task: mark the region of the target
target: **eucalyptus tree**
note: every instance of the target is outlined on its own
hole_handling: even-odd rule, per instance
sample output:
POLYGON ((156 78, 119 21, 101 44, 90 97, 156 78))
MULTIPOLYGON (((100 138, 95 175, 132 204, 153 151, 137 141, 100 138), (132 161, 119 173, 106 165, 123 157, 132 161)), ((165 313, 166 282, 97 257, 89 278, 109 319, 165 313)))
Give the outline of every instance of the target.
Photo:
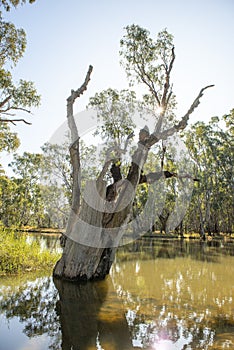
MULTIPOLYGON (((49 227, 55 227, 64 228, 68 219, 72 196, 72 171, 69 153, 69 139, 66 139, 63 143, 59 144, 46 142, 41 148, 43 152, 42 155, 40 185, 46 220, 45 225, 49 227)), ((83 140, 80 140, 80 161, 83 169, 82 173, 81 184, 83 181, 83 177, 89 177, 97 171, 95 167, 95 146, 88 147, 83 140)))
POLYGON ((0 220, 3 225, 8 227, 13 225, 17 225, 18 223, 18 207, 16 204, 17 193, 18 187, 17 183, 12 179, 9 178, 5 175, 1 175, 0 178, 0 220))
POLYGON ((21 57, 22 57, 26 47, 26 35, 24 29, 17 29, 13 23, 6 22, 0 17, 0 123, 14 123, 18 121, 22 121, 28 123, 24 118, 15 119, 15 111, 23 111, 30 114, 30 108, 39 104, 40 98, 32 82, 21 79, 15 85, 12 74, 12 70, 7 67, 11 66, 15 66, 21 57))
MULTIPOLYGON (((27 124, 30 124, 21 114, 30 113, 31 108, 39 105, 40 99, 33 82, 21 79, 16 83, 13 74, 13 69, 19 61, 22 58, 26 48, 26 33, 22 28, 18 28, 11 22, 4 20, 3 15, 4 11, 10 11, 12 7, 17 7, 18 5, 27 3, 27 0, 1 0, 0 3, 0 137, 0 152, 5 151, 14 151, 19 145, 19 140, 16 133, 12 132, 9 126, 18 122, 23 122, 27 124), (19 112, 20 116, 15 115, 19 112)), ((32 3, 36 0, 29 0, 28 3, 32 3)), ((0 166, 0 172, 3 172, 1 165, 0 166)))
MULTIPOLYGON (((37 92, 34 85, 31 81, 27 81, 21 78, 18 83, 15 83, 12 73, 13 69, 12 69, 18 62, 22 58, 26 48, 26 33, 22 28, 18 28, 12 23, 4 20, 1 9, 9 11, 13 7, 26 3, 26 0, 2 0, 0 3, 0 124, 5 123, 10 123, 14 124, 19 121, 29 124, 31 124, 23 118, 16 118, 14 113, 22 111, 30 114, 30 109, 34 106, 38 106, 40 99, 40 97, 37 92)), ((30 4, 35 1, 29 0, 30 4)))
POLYGON ((200 181, 198 185, 195 189, 191 207, 189 211, 187 220, 194 230, 199 230, 203 236, 205 231, 209 233, 232 232, 233 228, 233 213, 232 209, 234 184, 233 179, 233 109, 230 113, 221 118, 215 117, 211 118, 210 123, 198 122, 192 125, 186 136, 187 138, 186 143, 196 166, 195 170, 200 181))
MULTIPOLYGON (((121 171, 121 159, 125 151, 125 147, 119 149, 114 156, 111 149, 98 176, 95 181, 88 181, 83 193, 81 194, 79 182, 80 164, 80 153, 78 128, 73 115, 73 106, 76 99, 82 95, 87 88, 93 68, 90 66, 83 84, 77 90, 73 90, 67 100, 67 115, 71 136, 70 156, 73 168, 72 199, 71 211, 66 231, 66 240, 62 256, 54 268, 54 277, 75 281, 84 280, 103 279, 108 273, 113 261, 116 249, 123 239, 123 234, 127 241, 132 238, 132 225, 137 229, 137 221, 131 222, 134 199, 138 185, 142 183, 152 184, 164 177, 174 177, 179 175, 164 170, 156 171, 145 174, 143 170, 150 151, 154 145, 185 129, 188 123, 189 117, 199 103, 204 91, 208 86, 202 89, 190 107, 187 113, 176 122, 172 112, 174 104, 174 95, 172 90, 171 73, 175 58, 175 49, 173 43, 173 37, 165 30, 159 33, 156 40, 151 39, 148 31, 136 25, 126 26, 126 33, 121 41, 121 55, 122 63, 132 83, 135 81, 143 83, 149 91, 145 100, 150 101, 150 109, 154 111, 155 124, 152 132, 147 125, 139 131, 138 142, 131 156, 125 176, 121 171), (111 172, 112 178, 111 184, 105 181, 106 172, 111 172), (115 168, 117 156, 120 161, 116 175, 115 168)), ((105 110, 111 101, 110 110, 114 107, 113 100, 107 99, 105 103, 105 110)), ((132 135, 129 129, 130 134, 125 136, 125 142, 127 148, 132 135)), ((145 219, 149 219, 151 209, 148 208, 145 219)), ((129 108, 127 115, 129 118, 131 110, 129 108)), ((152 200, 152 209, 155 204, 152 200)))
POLYGON ((16 188, 14 192, 14 205, 16 213, 15 218, 16 222, 14 223, 21 226, 28 225, 35 225, 41 226, 44 214, 42 199, 41 189, 39 184, 39 180, 41 176, 41 170, 42 158, 41 154, 35 154, 27 152, 24 152, 23 155, 19 155, 15 154, 13 160, 10 164, 15 176, 11 180, 16 184, 16 188))
MULTIPOLYGON (((8 153, 16 151, 20 144, 20 141, 16 133, 11 131, 9 125, 5 123, 0 123, 0 155, 2 152, 6 152, 8 153)), ((3 174, 3 176, 5 172, 0 162, 0 175, 3 174)))

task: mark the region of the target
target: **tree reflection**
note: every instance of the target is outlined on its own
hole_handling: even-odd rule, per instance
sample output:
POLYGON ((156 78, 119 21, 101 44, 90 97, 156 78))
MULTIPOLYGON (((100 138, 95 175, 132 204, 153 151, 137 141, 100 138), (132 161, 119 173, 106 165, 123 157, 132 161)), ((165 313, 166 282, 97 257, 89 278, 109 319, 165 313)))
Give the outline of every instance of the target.
POLYGON ((58 308, 59 312, 62 335, 62 350, 69 350, 106 349, 132 349, 127 323, 123 312, 119 309, 113 308, 113 304, 106 300, 107 294, 109 294, 109 299, 113 294, 114 290, 110 279, 99 282, 90 282, 83 284, 72 284, 72 283, 55 279, 54 282, 59 292, 58 308))
POLYGON ((234 245, 232 241, 228 240, 215 240, 208 241, 192 240, 188 241, 184 239, 160 239, 160 240, 149 238, 142 238, 134 242, 125 246, 120 247, 116 258, 117 261, 128 260, 135 260, 137 254, 140 253, 141 255, 141 259, 158 259, 156 258, 174 259, 178 257, 189 257, 196 260, 200 261, 209 262, 220 262, 220 256, 226 255, 230 256, 234 256, 234 245))
POLYGON ((0 293, 0 299, 1 311, 7 319, 11 319, 16 315, 24 326, 23 331, 29 338, 46 334, 50 341, 49 349, 75 350, 110 349, 114 350, 127 348, 132 349, 129 332, 126 320, 124 316, 124 312, 120 310, 119 305, 116 301, 116 295, 110 278, 104 281, 81 284, 75 284, 65 281, 48 278, 39 278, 32 282, 28 282, 13 290, 7 288, 8 294, 2 287, 2 293, 0 293), (108 294, 108 302, 105 301, 108 294))
POLYGON ((73 284, 68 282, 54 279, 54 283, 59 293, 59 299, 57 303, 57 308, 60 320, 62 335, 62 350, 71 349, 87 349, 92 346, 95 348, 95 345, 98 340, 99 328, 97 319, 100 308, 104 301, 107 293, 108 288, 107 283, 99 283, 73 284))
POLYGON ((14 290, 7 293, 3 291, 0 295, 1 312, 4 313, 6 318, 10 319, 16 316, 18 317, 20 322, 25 326, 23 331, 29 338, 41 335, 46 333, 51 340, 50 349, 59 349, 60 338, 59 325, 59 319, 55 309, 58 294, 54 288, 52 279, 48 276, 43 278, 39 278, 33 281, 20 285, 14 290))

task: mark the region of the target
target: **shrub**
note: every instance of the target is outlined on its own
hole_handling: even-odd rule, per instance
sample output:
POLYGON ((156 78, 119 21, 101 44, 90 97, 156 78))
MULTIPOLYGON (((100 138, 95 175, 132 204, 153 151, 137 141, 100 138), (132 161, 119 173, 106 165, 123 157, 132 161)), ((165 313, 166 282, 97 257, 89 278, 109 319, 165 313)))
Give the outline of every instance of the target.
POLYGON ((0 227, 0 275, 13 274, 21 272, 37 270, 48 270, 52 268, 59 257, 59 253, 54 253, 47 250, 42 251, 38 242, 28 243, 26 239, 26 234, 18 233, 11 229, 7 229, 1 226, 0 227))

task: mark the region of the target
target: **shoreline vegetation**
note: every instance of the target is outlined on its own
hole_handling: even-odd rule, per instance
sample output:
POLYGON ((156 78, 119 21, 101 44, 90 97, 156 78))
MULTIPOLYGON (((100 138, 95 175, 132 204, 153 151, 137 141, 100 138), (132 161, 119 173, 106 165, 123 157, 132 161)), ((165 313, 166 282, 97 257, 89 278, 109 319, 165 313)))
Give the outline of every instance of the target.
POLYGON ((0 227, 0 277, 8 275, 17 274, 28 272, 37 271, 52 271, 54 265, 59 258, 60 254, 56 252, 52 252, 48 249, 44 249, 42 250, 39 243, 35 241, 35 242, 28 243, 26 235, 22 235, 15 229, 11 229, 0 227))

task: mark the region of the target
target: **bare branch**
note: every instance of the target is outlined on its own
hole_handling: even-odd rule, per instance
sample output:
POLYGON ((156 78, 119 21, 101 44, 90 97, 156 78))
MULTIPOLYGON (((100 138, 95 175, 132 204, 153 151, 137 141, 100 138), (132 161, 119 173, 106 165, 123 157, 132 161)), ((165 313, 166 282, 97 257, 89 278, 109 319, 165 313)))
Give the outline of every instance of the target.
POLYGON ((90 80, 91 72, 92 74, 93 67, 90 65, 83 84, 75 91, 73 90, 71 90, 71 94, 67 99, 67 114, 68 124, 71 132, 71 136, 72 142, 75 142, 78 138, 78 132, 77 127, 74 120, 73 111, 73 105, 75 101, 76 98, 80 97, 80 95, 84 93, 85 90, 87 90, 87 86, 90 80))
POLYGON ((87 86, 90 80, 91 72, 92 74, 93 67, 94 66, 90 65, 83 84, 82 84, 80 88, 79 87, 76 91, 72 90, 71 91, 71 95, 67 98, 67 102, 70 103, 74 103, 75 99, 79 97, 83 94, 86 89, 87 91, 87 86))
POLYGON ((168 129, 163 131, 164 132, 157 132, 157 131, 151 134, 148 140, 146 140, 143 144, 148 148, 149 148, 160 140, 165 140, 170 136, 181 130, 184 130, 188 124, 188 121, 190 116, 198 105, 200 104, 200 99, 203 95, 204 90, 214 86, 215 85, 209 85, 201 89, 198 95, 192 104, 188 111, 184 116, 179 123, 168 129))
POLYGON ((75 142, 73 142, 69 149, 71 162, 72 166, 72 179, 73 177, 72 186, 72 209, 77 215, 80 205, 80 185, 79 181, 80 161, 79 141, 79 137, 75 142))
POLYGON ((199 179, 195 178, 194 178, 189 174, 179 174, 172 172, 170 172, 166 170, 167 171, 151 172, 146 175, 142 173, 139 180, 139 184, 146 183, 150 184, 155 182, 159 180, 159 179, 163 177, 168 178, 175 177, 179 179, 183 179, 186 178, 190 179, 194 181, 199 181, 199 179))
POLYGON ((169 101, 168 96, 168 94, 170 86, 170 77, 171 71, 173 67, 173 64, 175 60, 175 58, 174 45, 172 48, 172 57, 170 62, 169 67, 170 68, 166 69, 166 78, 164 86, 163 96, 162 97, 161 104, 164 110, 165 108, 166 110, 167 105, 169 101))
MULTIPOLYGON (((67 111, 68 125, 71 131, 71 135, 72 143, 70 147, 70 153, 72 168, 72 175, 73 179, 72 186, 72 209, 73 213, 77 214, 79 210, 80 206, 80 185, 79 181, 80 163, 80 156, 79 137, 77 127, 74 119, 73 110, 73 105, 75 101, 87 88, 93 68, 91 65, 90 65, 83 84, 75 91, 71 89, 71 94, 67 99, 67 111)), ((72 216, 68 219, 72 222, 72 216)))
POLYGON ((188 111, 177 125, 174 126, 177 131, 182 130, 187 126, 187 123, 191 114, 192 114, 195 109, 196 108, 197 108, 200 103, 200 99, 203 95, 203 92, 207 89, 211 87, 214 87, 213 83, 212 85, 209 85, 201 89, 198 95, 190 107, 188 111))
POLYGON ((130 141, 130 139, 134 137, 134 131, 132 132, 128 135, 126 140, 125 143, 124 147, 123 152, 126 153, 128 145, 130 141))
POLYGON ((23 122, 28 125, 30 125, 32 124, 24 119, 1 119, 0 117, 0 123, 3 122, 11 123, 15 125, 16 125, 15 122, 23 122))
POLYGON ((10 94, 9 96, 8 96, 1 102, 0 103, 0 109, 2 107, 10 100, 11 96, 10 94))
POLYGON ((33 114, 32 113, 31 111, 21 107, 9 107, 10 110, 20 110, 25 112, 29 114, 33 114))

